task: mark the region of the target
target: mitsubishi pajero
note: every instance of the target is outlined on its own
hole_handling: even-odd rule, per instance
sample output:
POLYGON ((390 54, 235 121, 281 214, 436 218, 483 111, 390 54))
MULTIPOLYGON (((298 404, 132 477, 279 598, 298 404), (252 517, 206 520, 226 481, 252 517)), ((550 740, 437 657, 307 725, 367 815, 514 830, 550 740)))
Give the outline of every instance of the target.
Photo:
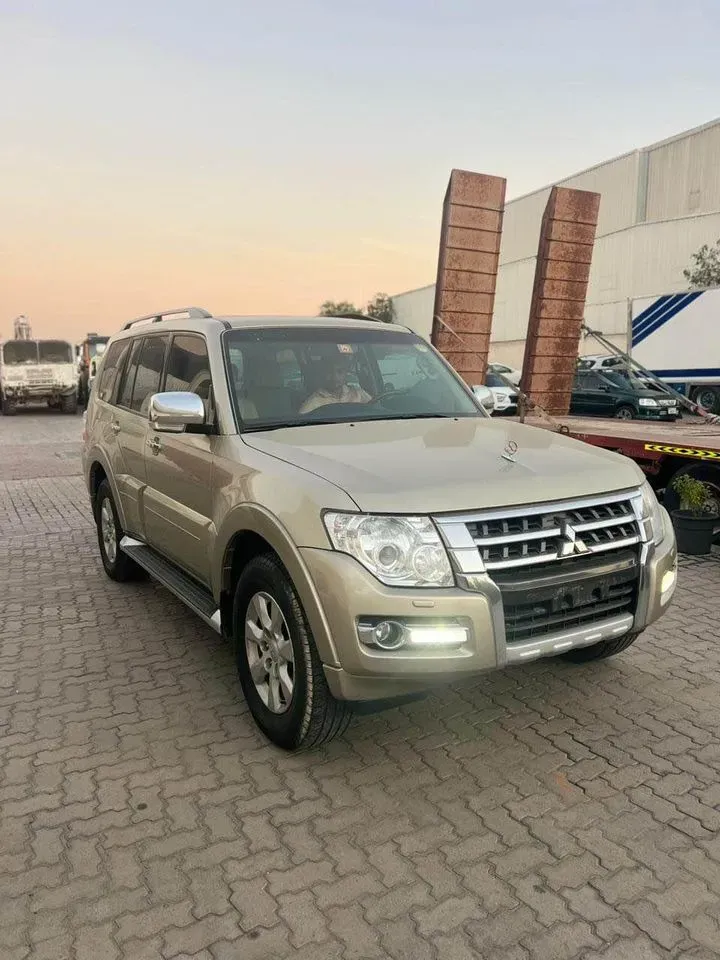
POLYGON ((149 573, 231 643, 244 694, 257 724, 272 741, 288 750, 316 744, 343 731, 356 703, 403 699, 450 680, 551 655, 583 663, 615 654, 629 646, 668 606, 676 581, 676 548, 672 525, 639 468, 628 459, 555 433, 489 417, 474 394, 430 345, 399 325, 349 318, 216 317, 197 307, 133 320, 108 343, 86 416, 84 465, 104 569, 117 582, 149 573))

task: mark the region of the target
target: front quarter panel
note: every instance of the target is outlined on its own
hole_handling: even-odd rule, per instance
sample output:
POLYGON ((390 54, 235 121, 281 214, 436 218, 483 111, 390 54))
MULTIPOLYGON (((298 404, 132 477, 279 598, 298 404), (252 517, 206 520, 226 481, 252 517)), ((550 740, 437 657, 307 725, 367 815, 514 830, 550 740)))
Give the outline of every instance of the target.
POLYGON ((322 519, 324 510, 358 511, 357 504, 340 488, 316 475, 250 447, 236 436, 219 438, 213 478, 214 520, 218 533, 212 560, 212 587, 216 599, 220 600, 229 546, 237 533, 249 532, 262 536, 277 554, 290 575, 305 610, 323 662, 337 664, 338 659, 316 587, 301 554, 302 548, 331 549, 322 519))

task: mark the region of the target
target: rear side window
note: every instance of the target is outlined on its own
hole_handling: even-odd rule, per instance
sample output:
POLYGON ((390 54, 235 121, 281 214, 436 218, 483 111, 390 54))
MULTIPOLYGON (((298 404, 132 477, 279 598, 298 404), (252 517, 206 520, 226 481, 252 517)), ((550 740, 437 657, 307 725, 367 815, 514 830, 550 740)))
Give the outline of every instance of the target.
POLYGON ((155 336, 145 338, 142 343, 132 396, 131 409, 146 416, 149 409, 150 398, 159 391, 165 356, 169 340, 169 336, 155 336))
POLYGON ((119 406, 130 408, 132 395, 137 372, 140 351, 142 346, 142 339, 137 339, 132 342, 132 348, 129 360, 125 370, 117 402, 119 406))
POLYGON ((116 384, 132 341, 125 339, 112 344, 108 350, 103 360, 100 379, 97 394, 98 398, 107 402, 111 402, 116 384))

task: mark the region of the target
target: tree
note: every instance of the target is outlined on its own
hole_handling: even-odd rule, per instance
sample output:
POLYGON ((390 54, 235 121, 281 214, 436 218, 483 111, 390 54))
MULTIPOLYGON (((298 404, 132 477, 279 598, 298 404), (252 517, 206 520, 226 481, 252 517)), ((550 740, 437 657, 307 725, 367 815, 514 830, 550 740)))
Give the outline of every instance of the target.
POLYGON ((328 300, 323 303, 319 310, 319 316, 343 316, 351 314, 362 314, 386 322, 394 322, 394 307, 391 299, 386 293, 378 293, 368 302, 364 311, 348 301, 336 301, 328 300))
POLYGON ((367 315, 384 322, 393 322, 395 313, 392 300, 386 293, 378 293, 371 299, 367 305, 366 310, 367 315))
POLYGON ((705 244, 691 257, 691 266, 683 271, 683 275, 692 288, 704 288, 716 286, 720 286, 720 239, 711 247, 705 244))
POLYGON ((360 309, 350 302, 346 301, 340 301, 336 302, 331 300, 326 300, 321 306, 319 312, 319 316, 341 316, 349 314, 354 314, 363 313, 360 309))

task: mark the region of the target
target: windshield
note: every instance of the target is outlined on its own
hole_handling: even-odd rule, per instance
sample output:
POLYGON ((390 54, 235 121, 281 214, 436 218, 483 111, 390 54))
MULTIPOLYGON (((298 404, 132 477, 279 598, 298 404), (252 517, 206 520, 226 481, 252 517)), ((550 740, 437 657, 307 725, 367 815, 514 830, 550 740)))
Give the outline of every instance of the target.
POLYGON ((492 388, 504 387, 508 385, 505 382, 501 377, 496 374, 488 373, 485 379, 485 385, 492 388))
POLYGON ((484 413, 456 377, 423 340, 408 332, 334 327, 328 329, 295 327, 231 332, 224 340, 231 389, 236 409, 247 431, 319 423, 344 423, 362 420, 402 419, 444 417, 485 417, 484 413))
POLYGON ((3 359, 5 364, 10 366, 16 365, 37 364, 37 345, 36 341, 22 340, 7 341, 3 347, 3 359))
POLYGON ((71 344, 67 342, 58 340, 43 340, 38 342, 39 358, 40 363, 56 364, 57 363, 73 363, 73 352, 71 344))

